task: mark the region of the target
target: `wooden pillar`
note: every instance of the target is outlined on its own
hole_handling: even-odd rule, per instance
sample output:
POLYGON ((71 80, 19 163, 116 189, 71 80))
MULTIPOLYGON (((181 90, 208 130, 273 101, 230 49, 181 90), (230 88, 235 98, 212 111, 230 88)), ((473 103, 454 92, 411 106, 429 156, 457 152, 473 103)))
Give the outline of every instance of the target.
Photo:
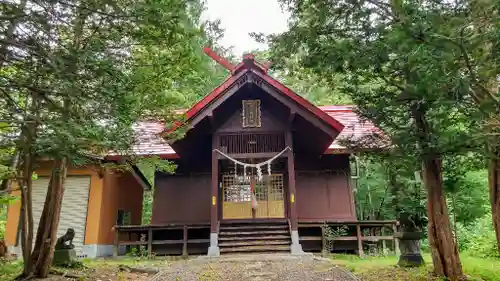
POLYGON ((115 232, 114 249, 113 256, 116 257, 118 256, 119 248, 119 230, 115 228, 114 230, 115 232))
MULTIPOLYGON (((382 247, 383 255, 386 256, 387 256, 387 249, 386 240, 384 239, 382 239, 382 247)), ((384 226, 382 226, 380 230, 380 235, 384 237, 385 232, 384 231, 384 226)))
MULTIPOLYGON (((254 176, 252 175, 250 175, 250 181, 251 199, 252 202, 251 207, 252 219, 255 219, 256 217, 256 209, 254 208, 253 201, 253 197, 255 193, 256 195, 255 189, 256 181, 254 176)), ((269 191, 269 186, 268 189, 269 191)))
POLYGON ((296 231, 298 227, 297 224, 296 196, 295 167, 294 162, 293 143, 292 134, 290 130, 286 134, 286 145, 290 148, 287 154, 288 183, 289 198, 288 202, 290 211, 289 213, 290 217, 289 218, 292 231, 296 231))
POLYGON ((393 224, 393 236, 394 250, 396 255, 400 255, 399 242, 399 241, 395 236, 395 235, 397 231, 397 225, 395 224, 393 224))
POLYGON ((183 257, 188 257, 188 251, 187 247, 188 241, 188 229, 187 225, 184 225, 183 232, 183 251, 182 253, 183 257))
POLYGON ((212 170, 211 193, 211 209, 210 213, 211 223, 211 233, 217 233, 218 215, 217 203, 218 195, 218 163, 217 154, 214 150, 212 153, 212 170))
POLYGON ((361 228, 359 223, 357 223, 356 226, 356 230, 358 246, 358 254, 361 258, 362 257, 364 256, 362 240, 362 235, 361 228))
POLYGON ((152 246, 153 236, 152 232, 153 232, 152 228, 149 228, 148 231, 148 257, 152 258, 152 246))
POLYGON ((322 226, 321 229, 321 242, 322 240, 321 249, 321 256, 324 257, 325 257, 325 254, 329 253, 329 249, 327 250, 328 243, 327 242, 325 233, 326 231, 325 226, 322 226))

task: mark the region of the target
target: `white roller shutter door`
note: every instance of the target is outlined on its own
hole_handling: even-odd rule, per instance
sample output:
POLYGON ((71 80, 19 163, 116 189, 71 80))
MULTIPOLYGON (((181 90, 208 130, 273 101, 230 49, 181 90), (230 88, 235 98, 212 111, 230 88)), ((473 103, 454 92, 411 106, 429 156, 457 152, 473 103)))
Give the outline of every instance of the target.
MULTIPOLYGON (((64 186, 65 188, 62 205, 60 221, 57 233, 57 237, 62 236, 68 228, 73 228, 75 231, 75 237, 73 241, 77 255, 79 256, 83 256, 82 250, 84 243, 86 221, 90 182, 90 176, 68 176, 65 181, 64 186)), ((35 231, 36 232, 43 208, 48 187, 49 179, 48 177, 39 177, 37 180, 33 181, 33 211, 35 231)))

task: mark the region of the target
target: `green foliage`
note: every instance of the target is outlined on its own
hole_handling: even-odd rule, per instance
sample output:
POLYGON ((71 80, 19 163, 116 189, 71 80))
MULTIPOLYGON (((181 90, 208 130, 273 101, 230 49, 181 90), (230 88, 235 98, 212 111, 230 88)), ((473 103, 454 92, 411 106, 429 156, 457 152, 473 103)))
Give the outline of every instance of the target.
MULTIPOLYGON (((325 78, 311 70, 300 65, 299 60, 295 58, 291 58, 286 60, 281 68, 273 68, 269 70, 269 74, 281 81, 286 86, 309 101, 318 106, 327 105, 340 105, 351 104, 352 102, 348 95, 342 91, 342 87, 344 84, 343 76, 339 74, 334 77, 334 83, 331 83, 325 78)), ((270 55, 269 51, 249 51, 256 56, 256 60, 261 63, 267 63, 270 59, 270 55)), ((253 37, 258 37, 260 36, 254 33, 253 37)))
POLYGON ((4 239, 5 232, 6 230, 7 218, 7 214, 8 204, 13 201, 18 199, 19 198, 8 195, 3 195, 5 196, 0 196, 0 241, 4 239))
POLYGON ((324 231, 324 235, 326 239, 330 240, 338 237, 345 236, 348 234, 348 227, 345 225, 338 227, 333 227, 325 225, 324 227, 323 225, 324 231))
POLYGON ((56 267, 64 268, 77 269, 81 269, 85 267, 83 262, 79 260, 71 260, 73 261, 68 261, 63 264, 56 265, 58 266, 56 267))
POLYGON ((488 179, 486 170, 479 170, 475 171, 473 170, 464 173, 464 177, 455 183, 455 190, 457 191, 448 194, 448 205, 450 209, 450 213, 452 216, 456 216, 456 220, 463 225, 469 225, 475 223, 477 219, 483 218, 488 213, 490 208, 488 194, 488 179))
POLYGON ((1 242, 4 238, 5 233, 6 229, 6 225, 7 211, 6 213, 7 208, 5 206, 1 205, 0 208, 0 240, 1 242))
POLYGON ((143 194, 142 211, 141 224, 146 225, 151 223, 152 214, 153 200, 154 191, 149 191, 145 190, 143 194))
POLYGON ((23 264, 21 261, 5 262, 0 261, 0 280, 13 280, 22 272, 23 264))
MULTIPOLYGON (((0 163, 5 166, 16 152, 21 152, 20 170, 30 172, 37 158, 61 160, 63 167, 93 164, 104 165, 103 157, 111 153, 124 156, 127 163, 110 167, 119 169, 135 164, 141 157, 135 157, 132 149, 137 139, 132 125, 139 120, 151 118, 163 121, 167 124, 178 115, 174 110, 192 103, 203 92, 217 81, 224 72, 201 53, 202 45, 217 45, 211 36, 218 36, 217 23, 202 22, 200 18, 203 7, 201 1, 170 0, 52 1, 23 1, 8 1, 0 6, 0 100, 0 147, 7 150, 7 156, 0 159, 0 163)), ((154 169, 171 172, 175 167, 168 162, 158 159, 147 159, 154 169)), ((38 260, 36 269, 26 262, 25 275, 29 275, 32 270, 45 276, 49 262, 38 260)), ((30 237, 22 241, 23 247, 29 249, 22 254, 26 260, 31 247, 30 237)), ((61 202, 55 198, 49 198, 47 212, 61 202)), ((33 226, 31 220, 22 232, 30 234, 33 226)), ((51 256, 42 249, 39 256, 43 258, 51 256)), ((20 180, 21 188, 30 181, 26 180, 20 180)), ((55 223, 51 214, 47 223, 55 223)), ((31 209, 22 213, 29 217, 31 209)), ((22 200, 23 206, 27 206, 27 200, 22 200)))
POLYGON ((142 224, 150 224, 151 222, 154 190, 155 184, 154 180, 155 178, 155 173, 158 171, 171 174, 174 173, 177 166, 173 162, 166 160, 161 159, 157 156, 152 156, 154 157, 140 158, 137 163, 137 166, 146 178, 153 190, 144 190, 143 196, 142 209, 142 224))
MULTIPOLYGON (((60 2, 55 4, 33 1, 11 2, 0 9, 0 14, 22 13, 16 22, 3 19, 6 27, 12 27, 15 34, 10 34, 8 28, 1 30, 3 37, 13 39, 2 41, 2 67, 0 73, 0 87, 5 98, 0 101, 2 108, 0 119, 5 120, 12 132, 18 132, 31 124, 35 133, 33 153, 50 158, 67 156, 77 165, 87 164, 95 157, 113 151, 123 154, 131 154, 130 147, 136 139, 131 125, 141 118, 161 118, 167 122, 178 117, 172 110, 190 105, 222 79, 225 72, 203 53, 201 47, 206 44, 217 48, 216 38, 221 32, 216 23, 200 21, 203 4, 198 1, 170 0, 160 1, 138 1, 120 0, 104 2, 83 0, 72 4, 60 2), (26 35, 14 27, 18 25, 31 26, 26 35), (59 13, 51 13, 53 8, 59 13)), ((16 138, 1 137, 2 147, 16 148, 16 138)))
POLYGON ((342 87, 344 79, 343 76, 339 74, 331 78, 334 82, 332 83, 311 70, 300 66, 295 62, 287 63, 287 69, 281 73, 277 70, 272 74, 282 81, 285 85, 304 97, 309 101, 318 106, 327 105, 344 105, 352 103, 351 98, 343 92, 342 87))
MULTIPOLYGON (((342 90, 349 95, 361 116, 374 122, 391 141, 391 152, 405 159, 416 159, 426 176, 425 187, 429 195, 436 195, 428 206, 431 223, 435 222, 439 215, 435 208, 443 208, 446 213, 446 203, 439 194, 445 189, 453 192, 463 178, 462 159, 472 152, 484 153, 477 149, 485 143, 476 136, 481 135, 481 113, 477 107, 478 92, 481 96, 492 95, 495 101, 498 96, 498 87, 489 87, 491 81, 497 81, 499 70, 496 58, 492 58, 488 49, 499 45, 498 33, 494 31, 498 24, 498 5, 489 0, 484 3, 433 1, 338 1, 318 0, 306 1, 282 0, 292 15, 289 31, 269 37, 271 44, 271 56, 278 65, 285 68, 287 59, 298 58, 301 66, 311 69, 329 81, 333 86, 335 77, 340 74, 345 80, 342 90), (485 65, 484 56, 496 61, 485 68, 492 72, 487 75, 480 71, 484 65, 475 65, 476 56, 485 65), (479 35, 473 26, 482 25, 491 38, 479 35), (469 53, 472 41, 481 51, 469 53), (482 42, 489 47, 481 47, 476 37, 482 37, 482 42), (444 183, 440 180, 444 167, 444 183), (483 74, 479 80, 476 71, 483 74), (494 91, 483 90, 488 87, 494 91), (480 20, 471 15, 480 16, 480 20)), ((433 255, 443 255, 445 250, 455 248, 450 239, 443 239, 438 236, 451 237, 450 225, 446 216, 430 230, 433 255)), ((460 274, 460 263, 456 256, 448 259, 434 259, 437 273, 446 274, 445 267, 454 268, 457 276, 446 276, 457 279, 460 274)), ((404 188, 394 176, 395 170, 388 172, 392 193, 397 195, 404 188)), ((405 204, 396 201, 395 207, 399 212, 405 204)), ((372 188, 367 188, 368 196, 372 188)), ((420 167, 412 171, 421 171, 420 167)))
POLYGON ((127 254, 132 257, 139 258, 139 259, 148 258, 148 251, 146 247, 133 247, 129 253, 127 253, 127 254))
POLYGON ((422 215, 425 211, 426 198, 425 191, 421 183, 416 181, 415 172, 418 169, 415 160, 403 155, 395 154, 393 151, 388 153, 367 153, 358 158, 359 162, 360 173, 356 182, 356 193, 355 193, 357 213, 359 219, 370 220, 368 219, 381 220, 398 219, 399 213, 404 212, 422 215))
POLYGON ((323 235, 323 240, 324 238, 322 245, 323 245, 322 254, 324 255, 329 253, 334 249, 334 245, 335 243, 334 239, 342 236, 346 236, 348 233, 349 228, 345 225, 336 227, 330 226, 325 223, 322 227, 323 235))
POLYGON ((408 153, 420 151, 415 146, 423 140, 416 130, 413 115, 416 108, 425 112, 431 136, 424 149, 440 153, 451 153, 459 151, 471 145, 468 135, 476 128, 470 116, 474 114, 474 107, 469 98, 469 89, 460 69, 448 52, 456 48, 453 44, 433 37, 432 34, 444 32, 440 19, 441 13, 447 13, 447 7, 443 4, 431 9, 417 2, 397 2, 401 5, 394 8, 394 12, 385 13, 382 8, 374 9, 367 2, 331 1, 319 0, 315 1, 287 1, 293 14, 291 30, 270 39, 272 43, 272 58, 281 66, 286 65, 286 58, 297 57, 302 65, 312 69, 334 85, 336 76, 340 73, 345 81, 342 89, 358 107, 359 113, 377 124, 401 150, 408 153), (430 40, 429 44, 419 44, 418 34, 423 32, 426 39, 430 40), (396 17, 402 17, 398 23, 391 20, 396 17))
MULTIPOLYGON (((431 258, 429 254, 422 255, 428 266, 426 267, 409 269, 405 268, 396 267, 398 260, 398 256, 369 256, 362 258, 351 255, 332 255, 332 262, 345 267, 363 280, 369 281, 390 280, 413 280, 415 281, 442 280, 431 273, 431 269, 430 262, 431 258)), ((500 281, 500 270, 498 266, 499 259, 489 258, 477 258, 466 253, 461 255, 461 259, 465 273, 468 275, 468 280, 485 281, 500 281)))
POLYGON ((459 239, 459 244, 461 249, 471 256, 483 258, 488 258, 495 257, 500 258, 496 245, 496 239, 492 224, 491 214, 489 213, 478 219, 468 225, 457 224, 457 235, 459 239))

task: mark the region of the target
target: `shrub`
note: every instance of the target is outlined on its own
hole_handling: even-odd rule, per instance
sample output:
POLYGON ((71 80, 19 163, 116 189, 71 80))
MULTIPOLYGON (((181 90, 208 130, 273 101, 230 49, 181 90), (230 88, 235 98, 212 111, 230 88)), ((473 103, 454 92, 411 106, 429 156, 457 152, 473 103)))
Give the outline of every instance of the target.
POLYGON ((457 224, 457 232, 460 249, 472 256, 484 258, 487 257, 499 257, 497 249, 495 235, 492 224, 491 214, 487 214, 474 222, 468 226, 464 226, 461 224, 457 224))
MULTIPOLYGON (((6 227, 6 210, 5 206, 0 203, 0 240, 3 240, 4 238, 6 227)), ((0 199, 1 201, 1 197, 0 199)))

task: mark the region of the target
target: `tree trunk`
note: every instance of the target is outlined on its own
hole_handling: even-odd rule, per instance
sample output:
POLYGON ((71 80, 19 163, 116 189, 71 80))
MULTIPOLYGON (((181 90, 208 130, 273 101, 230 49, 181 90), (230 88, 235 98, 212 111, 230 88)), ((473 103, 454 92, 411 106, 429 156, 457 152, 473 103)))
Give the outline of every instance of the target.
POLYGON ((44 217, 40 220, 35 247, 32 257, 33 262, 35 262, 35 274, 41 278, 47 278, 53 258, 55 245, 57 240, 57 229, 59 224, 62 202, 64 191, 64 182, 66 178, 68 165, 66 157, 61 158, 56 160, 53 167, 49 186, 49 189, 42 214, 44 217))
POLYGON ((492 214, 493 225, 495 230, 498 253, 500 254, 500 152, 497 147, 490 150, 489 163, 488 171, 489 179, 489 189, 491 206, 492 214))
POLYGON ((33 269, 32 264, 30 261, 30 255, 32 250, 33 238, 33 226, 32 203, 31 201, 32 189, 31 181, 27 179, 28 175, 31 180, 32 171, 31 155, 28 154, 23 156, 23 170, 22 174, 23 179, 19 182, 21 193, 21 215, 20 219, 21 227, 21 245, 23 258, 24 262, 23 275, 24 277, 28 277, 32 275, 32 271, 33 269))
POLYGON ((434 267, 434 272, 442 276, 445 276, 452 280, 460 280, 464 279, 462 268, 457 248, 453 237, 443 189, 441 173, 441 166, 440 159, 435 155, 430 155, 423 158, 423 177, 424 183, 427 189, 428 199, 427 210, 429 222, 428 224, 429 240, 434 267))
POLYGON ((22 276, 27 278, 33 276, 33 267, 30 259, 33 243, 33 223, 32 200, 32 186, 33 164, 33 158, 32 147, 35 131, 34 125, 24 125, 20 139, 22 162, 20 164, 20 168, 18 179, 18 183, 21 193, 21 215, 20 219, 21 229, 21 244, 24 266, 22 276))
POLYGON ((459 236, 457 227, 457 223, 456 206, 456 195, 454 192, 451 196, 452 201, 453 215, 453 229, 455 240, 457 247, 458 248, 460 247, 459 242, 459 236))
MULTIPOLYGON (((64 191, 64 182, 67 176, 68 160, 67 156, 60 156, 56 158, 52 172, 46 199, 38 231, 35 248, 32 259, 35 264, 35 272, 39 278, 46 278, 49 272, 53 259, 55 247, 57 240, 57 230, 59 225, 60 215, 64 191)), ((75 11, 75 17, 73 21, 73 41, 72 43, 74 50, 79 50, 86 18, 92 13, 84 8, 83 0, 75 11)), ((70 98, 63 98, 63 109, 61 119, 65 122, 69 122, 70 117, 71 103, 70 98)), ((78 59, 75 53, 73 59, 68 68, 69 73, 77 73, 77 63, 78 59)), ((70 94, 74 89, 66 89, 70 94)), ((61 150, 65 150, 64 146, 61 150)))
POLYGON ((395 171, 391 168, 389 167, 387 171, 388 175, 390 190, 390 191, 392 198, 391 202, 394 212, 396 218, 400 216, 398 215, 402 212, 402 208, 400 199, 401 185, 397 180, 395 171))
POLYGON ((426 118, 425 114, 426 110, 424 104, 417 102, 412 107, 412 113, 415 123, 418 139, 418 143, 422 160, 423 181, 427 191, 428 234, 435 273, 453 280, 465 280, 457 247, 454 240, 447 208, 446 199, 443 188, 442 175, 442 166, 439 154, 435 152, 432 143, 432 138, 426 118))

